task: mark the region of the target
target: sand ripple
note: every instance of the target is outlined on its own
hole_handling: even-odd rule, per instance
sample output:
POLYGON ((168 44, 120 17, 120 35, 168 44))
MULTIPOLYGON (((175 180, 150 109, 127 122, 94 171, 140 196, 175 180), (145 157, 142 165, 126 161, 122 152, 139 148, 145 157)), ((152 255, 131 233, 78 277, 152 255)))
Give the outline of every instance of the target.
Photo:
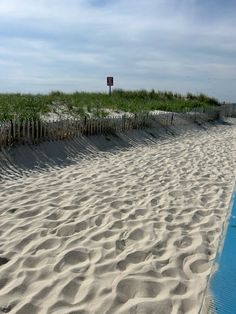
POLYGON ((236 126, 223 125, 196 132, 187 132, 179 137, 172 137, 147 145, 142 145, 113 154, 109 154, 43 173, 35 173, 28 177, 1 181, 0 188, 0 313, 34 314, 53 313, 61 314, 110 313, 164 313, 197 313, 216 250, 223 222, 225 218, 235 176, 236 162, 236 126))

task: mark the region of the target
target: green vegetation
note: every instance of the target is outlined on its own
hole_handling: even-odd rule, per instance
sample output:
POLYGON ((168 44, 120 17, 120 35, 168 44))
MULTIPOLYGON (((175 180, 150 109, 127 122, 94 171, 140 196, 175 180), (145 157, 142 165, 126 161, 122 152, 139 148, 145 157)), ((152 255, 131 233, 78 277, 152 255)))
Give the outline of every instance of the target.
POLYGON ((150 91, 143 90, 135 91, 126 91, 117 89, 113 91, 111 96, 105 93, 94 93, 76 92, 72 94, 68 94, 57 91, 51 93, 47 95, 15 94, 0 94, 0 120, 8 120, 16 118, 21 119, 36 119, 48 113, 61 111, 61 113, 76 117, 91 114, 95 116, 103 116, 107 115, 107 109, 129 112, 135 112, 156 110, 175 111, 181 112, 186 108, 192 109, 193 108, 219 105, 217 100, 202 94, 196 95, 189 93, 185 96, 175 93, 170 92, 150 91))

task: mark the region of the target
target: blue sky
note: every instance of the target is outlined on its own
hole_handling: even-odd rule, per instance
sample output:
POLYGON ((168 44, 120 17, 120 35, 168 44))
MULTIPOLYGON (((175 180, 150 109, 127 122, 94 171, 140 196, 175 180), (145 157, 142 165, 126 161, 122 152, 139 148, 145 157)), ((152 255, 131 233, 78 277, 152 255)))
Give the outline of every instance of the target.
POLYGON ((129 89, 143 89, 170 90, 183 93, 190 92, 198 93, 202 92, 216 97, 221 100, 236 102, 236 0, 109 0, 0 0, 0 92, 48 92, 52 90, 73 91, 107 91, 105 76, 114 76, 116 88, 129 89))

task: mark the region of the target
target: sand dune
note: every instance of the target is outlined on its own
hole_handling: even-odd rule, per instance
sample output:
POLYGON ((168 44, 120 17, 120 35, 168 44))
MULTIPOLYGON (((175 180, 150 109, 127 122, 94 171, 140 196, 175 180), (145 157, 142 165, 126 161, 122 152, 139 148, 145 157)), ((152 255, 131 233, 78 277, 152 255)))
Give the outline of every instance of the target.
MULTIPOLYGON (((166 133, 135 132, 117 138, 103 139, 100 143, 107 143, 107 147, 99 147, 90 142, 90 152, 76 154, 73 149, 73 144, 63 144, 61 163, 49 163, 50 153, 45 153, 44 157, 49 166, 45 168, 38 158, 32 160, 28 166, 22 156, 17 167, 17 155, 13 156, 6 152, 2 153, 2 166, 0 188, 0 313, 32 314, 37 313, 77 314, 94 313, 98 314, 109 313, 152 313, 163 314, 198 313, 216 250, 223 223, 227 214, 227 210, 235 178, 236 160, 236 123, 204 127, 188 128, 178 133, 178 129, 171 129, 172 134, 177 136, 166 136, 166 133), (12 158, 12 164, 7 164, 8 158, 12 158)), ((43 153, 42 147, 34 150, 41 150, 37 156, 43 153)))

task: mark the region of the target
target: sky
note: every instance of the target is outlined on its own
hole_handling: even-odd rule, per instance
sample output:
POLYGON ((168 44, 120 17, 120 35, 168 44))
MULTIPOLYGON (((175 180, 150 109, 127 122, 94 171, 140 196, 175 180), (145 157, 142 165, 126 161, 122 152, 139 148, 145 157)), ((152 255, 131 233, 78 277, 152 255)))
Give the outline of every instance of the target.
POLYGON ((0 0, 0 92, 19 92, 46 93, 57 90, 66 92, 81 91, 107 91, 106 76, 114 76, 114 88, 129 89, 165 90, 183 93, 204 93, 224 101, 236 102, 236 0, 36 0, 0 0))

